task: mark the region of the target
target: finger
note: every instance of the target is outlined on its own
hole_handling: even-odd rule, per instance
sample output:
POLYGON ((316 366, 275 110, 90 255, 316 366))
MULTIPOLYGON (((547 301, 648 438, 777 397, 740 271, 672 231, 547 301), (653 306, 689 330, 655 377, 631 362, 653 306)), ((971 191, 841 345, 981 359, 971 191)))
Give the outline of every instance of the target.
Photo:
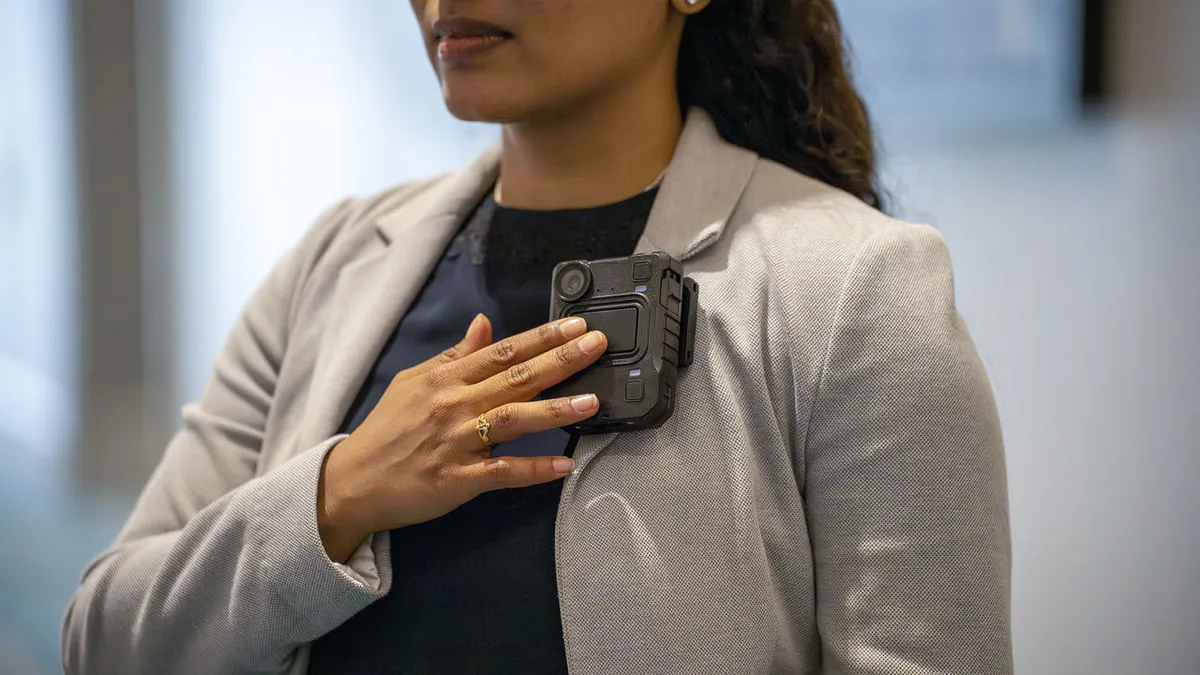
MULTIPOLYGON (((488 436, 492 444, 510 441, 524 435, 557 428, 583 421, 595 415, 599 408, 597 397, 591 394, 567 398, 556 398, 542 401, 511 403, 495 408, 484 415, 490 426, 488 436)), ((482 442, 478 440, 478 420, 472 420, 464 429, 464 435, 469 436, 483 448, 482 442)))
POLYGON ((469 326, 462 340, 452 347, 429 359, 400 373, 396 379, 407 379, 427 372, 437 367, 454 362, 479 351, 491 343, 492 327, 488 318, 482 314, 478 314, 469 326))
POLYGON ((564 456, 518 457, 506 457, 490 458, 463 468, 463 478, 471 484, 480 493, 495 490, 533 486, 562 478, 573 470, 575 462, 564 456))
POLYGON ((457 361, 452 368, 456 376, 464 383, 473 384, 483 381, 513 366, 527 361, 584 334, 587 328, 585 320, 576 316, 543 325, 513 337, 502 340, 457 361))
POLYGON ((487 410, 509 402, 529 401, 541 392, 589 366, 601 357, 607 348, 607 338, 600 331, 592 331, 583 336, 525 362, 517 364, 479 384, 473 385, 467 393, 467 399, 477 401, 479 409, 487 410))

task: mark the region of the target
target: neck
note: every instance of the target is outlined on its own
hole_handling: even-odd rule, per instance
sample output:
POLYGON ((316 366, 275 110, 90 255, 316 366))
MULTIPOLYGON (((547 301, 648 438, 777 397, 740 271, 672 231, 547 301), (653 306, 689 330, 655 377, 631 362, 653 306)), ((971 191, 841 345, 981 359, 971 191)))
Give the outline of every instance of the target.
POLYGON ((518 208, 547 210, 591 207, 617 202, 640 193, 656 180, 671 160, 682 129, 682 115, 672 87, 645 87, 603 101, 587 103, 570 112, 539 120, 505 125, 502 137, 501 185, 498 195, 504 205, 518 208))

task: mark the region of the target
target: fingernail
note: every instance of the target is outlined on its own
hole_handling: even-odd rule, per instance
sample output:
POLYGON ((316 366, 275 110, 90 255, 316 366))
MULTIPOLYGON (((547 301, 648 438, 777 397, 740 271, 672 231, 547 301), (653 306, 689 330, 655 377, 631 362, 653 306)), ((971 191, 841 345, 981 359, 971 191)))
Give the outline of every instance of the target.
POLYGON ((576 317, 568 319, 560 324, 560 330, 564 336, 570 339, 582 335, 586 330, 586 321, 580 318, 576 317))
POLYGON ((582 413, 592 411, 597 405, 597 397, 593 393, 572 398, 570 402, 572 407, 577 411, 582 413))
POLYGON ((467 332, 468 333, 472 332, 479 325, 482 320, 483 316, 482 314, 477 314, 469 326, 467 332))
POLYGON ((562 474, 569 473, 574 468, 574 463, 572 459, 565 457, 557 457, 552 460, 552 465, 555 472, 562 474))
POLYGON ((593 331, 581 339, 579 343, 579 347, 582 352, 586 354, 591 354, 597 351, 603 347, 605 339, 602 333, 598 331, 593 331))

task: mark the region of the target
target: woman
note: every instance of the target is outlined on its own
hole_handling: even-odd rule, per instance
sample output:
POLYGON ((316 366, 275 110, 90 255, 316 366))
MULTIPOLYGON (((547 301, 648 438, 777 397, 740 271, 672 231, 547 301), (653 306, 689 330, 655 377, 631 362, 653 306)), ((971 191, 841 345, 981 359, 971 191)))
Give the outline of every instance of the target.
POLYGON ((345 202, 326 213, 265 281, 233 329, 200 402, 192 407, 117 542, 88 568, 65 618, 64 661, 69 673, 973 673, 1010 673, 1008 540, 1001 438, 988 381, 955 309, 947 250, 936 232, 882 215, 867 117, 844 69, 839 24, 830 0, 412 0, 448 106, 459 118, 501 123, 500 146, 456 174, 345 202), (702 289, 695 362, 680 377, 676 412, 660 430, 576 438, 556 429, 597 414, 595 396, 541 401, 538 393, 597 360, 607 339, 578 320, 546 324, 550 269, 558 260, 608 257, 654 250, 678 256, 702 289))

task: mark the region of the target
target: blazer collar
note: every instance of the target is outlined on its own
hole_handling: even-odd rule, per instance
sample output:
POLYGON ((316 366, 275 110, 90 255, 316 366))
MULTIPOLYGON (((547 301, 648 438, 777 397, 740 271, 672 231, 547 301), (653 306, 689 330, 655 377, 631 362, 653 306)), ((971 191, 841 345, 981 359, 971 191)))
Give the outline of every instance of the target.
MULTIPOLYGON (((723 141, 709 115, 698 108, 691 108, 680 139, 638 247, 639 251, 663 250, 682 260, 695 255, 718 239, 749 181, 759 158, 755 153, 723 141)), ((499 172, 500 150, 498 144, 491 147, 465 168, 440 181, 428 192, 379 218, 377 226, 387 242, 403 241, 414 228, 451 227, 463 221, 494 184, 499 172)))
POLYGON ((710 117, 699 108, 691 108, 674 156, 669 165, 641 241, 638 247, 639 252, 664 251, 681 260, 685 260, 711 245, 720 237, 751 177, 758 161, 757 154, 723 140, 710 117))

